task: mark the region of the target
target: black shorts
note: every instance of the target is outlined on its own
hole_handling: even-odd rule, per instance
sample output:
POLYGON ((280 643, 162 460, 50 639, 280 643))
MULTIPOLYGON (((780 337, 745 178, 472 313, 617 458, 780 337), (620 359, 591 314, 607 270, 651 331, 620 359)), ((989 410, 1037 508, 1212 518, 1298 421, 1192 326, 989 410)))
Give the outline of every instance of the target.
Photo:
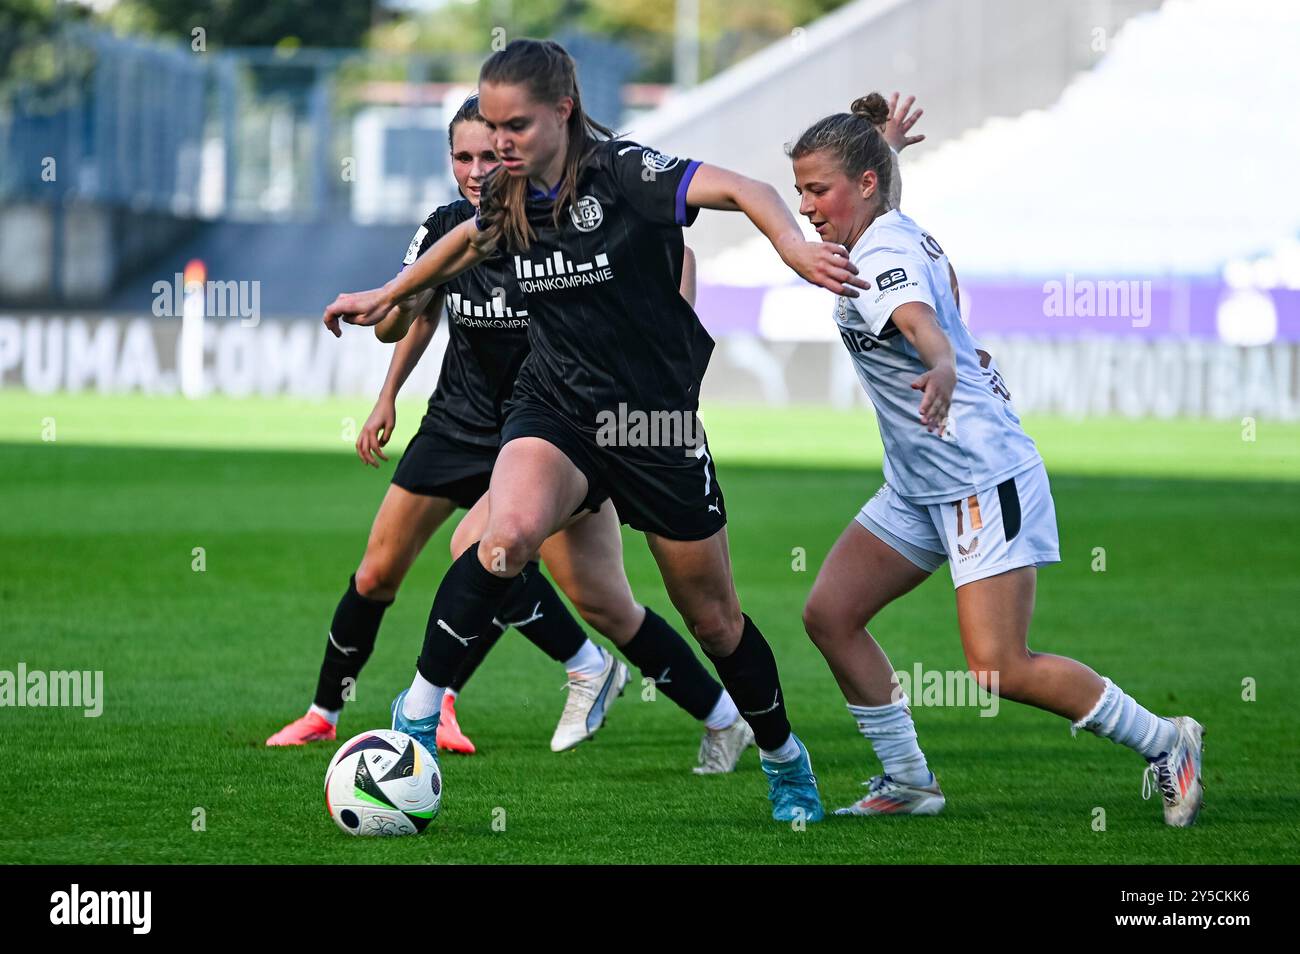
POLYGON ((468 510, 488 489, 498 450, 457 441, 447 437, 420 430, 410 441, 392 477, 392 483, 414 494, 447 498, 468 510))
POLYGON ((589 492, 579 509, 597 511, 605 499, 612 499, 621 521, 635 529, 675 540, 690 541, 708 538, 726 525, 725 503, 702 429, 698 429, 699 447, 669 446, 601 446, 595 433, 579 427, 547 405, 535 399, 523 398, 514 403, 502 431, 502 444, 519 437, 542 438, 562 451, 587 479, 589 492))

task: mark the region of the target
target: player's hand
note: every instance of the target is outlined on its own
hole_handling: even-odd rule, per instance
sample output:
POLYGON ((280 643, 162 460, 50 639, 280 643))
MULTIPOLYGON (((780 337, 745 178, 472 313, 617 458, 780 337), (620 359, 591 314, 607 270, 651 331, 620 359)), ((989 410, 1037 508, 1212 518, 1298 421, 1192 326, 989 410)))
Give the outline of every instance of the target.
POLYGON ((786 246, 781 253, 786 264, 807 281, 840 295, 852 298, 859 296, 855 288, 870 288, 869 284, 857 276, 858 269, 850 260, 846 249, 840 244, 816 241, 805 241, 801 239, 786 246))
POLYGON ((375 325, 385 318, 393 304, 386 285, 385 287, 356 293, 341 293, 325 310, 322 321, 336 338, 341 336, 339 321, 361 326, 375 325))
POLYGON ((376 457, 386 462, 388 458, 382 451, 392 436, 396 419, 395 404, 391 401, 381 399, 375 406, 364 424, 356 441, 356 451, 363 462, 377 468, 380 464, 376 457))
POLYGON ((883 126, 877 127, 887 142, 896 152, 900 152, 908 146, 925 140, 924 134, 912 136, 907 134, 923 114, 923 110, 919 108, 912 112, 912 107, 915 101, 915 96, 909 96, 899 105, 899 92, 894 92, 889 101, 889 115, 883 126))
POLYGON ((920 408, 920 420, 927 430, 942 436, 948 417, 953 393, 956 383, 956 372, 952 364, 945 361, 924 373, 912 382, 911 387, 923 392, 920 408))

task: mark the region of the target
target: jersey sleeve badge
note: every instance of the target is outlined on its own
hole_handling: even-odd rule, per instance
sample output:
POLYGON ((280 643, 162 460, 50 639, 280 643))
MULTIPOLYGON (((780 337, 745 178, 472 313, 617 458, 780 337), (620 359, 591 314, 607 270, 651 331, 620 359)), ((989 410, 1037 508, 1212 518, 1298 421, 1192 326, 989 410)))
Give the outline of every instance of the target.
POLYGON ((419 255, 421 245, 425 237, 428 233, 428 228, 422 225, 417 231, 413 237, 409 245, 404 259, 403 264, 408 266, 413 264, 417 259, 419 255))
POLYGON ((664 173, 676 167, 681 161, 680 157, 671 156, 649 149, 644 149, 642 155, 642 165, 653 174, 664 173))

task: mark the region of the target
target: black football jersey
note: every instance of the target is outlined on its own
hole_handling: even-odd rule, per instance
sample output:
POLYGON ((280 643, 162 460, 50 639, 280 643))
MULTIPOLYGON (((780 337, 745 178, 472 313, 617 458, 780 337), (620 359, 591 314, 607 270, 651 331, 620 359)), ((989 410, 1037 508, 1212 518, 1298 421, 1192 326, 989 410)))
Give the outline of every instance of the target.
MULTIPOLYGON (((510 397, 521 365, 528 352, 529 310, 509 269, 509 259, 496 255, 447 282, 445 312, 450 336, 438 380, 420 429, 484 447, 497 448, 505 415, 504 405, 510 397)), ((427 218, 410 243, 403 266, 408 266, 447 232, 476 214, 473 204, 462 199, 437 209, 427 218)))
MULTIPOLYGON (((616 411, 621 402, 630 410, 697 410, 700 382, 715 344, 679 290, 684 249, 682 227, 693 222, 699 210, 686 206, 686 189, 699 163, 665 155, 632 142, 617 140, 596 143, 589 151, 579 174, 576 201, 554 221, 554 190, 550 195, 530 186, 526 212, 536 238, 528 249, 500 248, 530 312, 530 351, 516 384, 515 397, 538 398, 584 429, 595 430, 600 411, 616 411)), ((507 173, 499 169, 485 182, 482 217, 489 220, 496 212, 491 200, 492 182, 507 173)))

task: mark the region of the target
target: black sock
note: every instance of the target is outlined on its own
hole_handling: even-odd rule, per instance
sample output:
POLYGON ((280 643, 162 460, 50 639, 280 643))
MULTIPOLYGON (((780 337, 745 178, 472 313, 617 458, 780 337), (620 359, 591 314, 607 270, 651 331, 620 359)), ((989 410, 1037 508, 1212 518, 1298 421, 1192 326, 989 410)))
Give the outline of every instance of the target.
POLYGON ((454 678, 446 688, 459 694, 479 666, 499 640, 506 630, 494 623, 482 636, 472 640, 468 654, 462 662, 454 678))
POLYGON ((482 636, 471 641, 469 654, 461 664, 449 688, 459 693, 508 627, 515 626, 535 645, 553 659, 562 663, 575 656, 587 640, 587 636, 547 579, 542 574, 537 561, 530 561, 510 589, 489 631, 482 636))
POLYGON ((723 687, 711 677, 681 635, 647 606, 644 621, 631 641, 619 650, 647 678, 655 680, 656 688, 696 719, 702 721, 707 718, 723 692, 723 687))
POLYGON ((461 665, 468 656, 474 642, 497 629, 491 622, 514 582, 514 577, 499 577, 486 570, 479 562, 477 541, 456 559, 442 579, 431 608, 421 654, 417 662, 418 671, 429 682, 436 686, 449 686, 456 677, 461 665))
POLYGON ((758 748, 774 752, 786 743, 791 731, 785 708, 775 660, 769 645, 751 619, 745 614, 741 638, 734 652, 726 657, 709 656, 722 682, 753 731, 758 748))
POLYGON ((587 635, 546 577, 542 573, 537 562, 529 562, 521 576, 510 590, 496 617, 496 622, 505 627, 513 626, 518 629, 535 645, 555 661, 563 663, 578 653, 587 641, 587 635))
POLYGON ((354 684, 361 670, 372 653, 383 614, 392 601, 373 600, 358 593, 353 574, 347 590, 338 604, 332 621, 324 658, 321 666, 314 703, 325 710, 336 711, 343 708, 345 692, 354 684))

